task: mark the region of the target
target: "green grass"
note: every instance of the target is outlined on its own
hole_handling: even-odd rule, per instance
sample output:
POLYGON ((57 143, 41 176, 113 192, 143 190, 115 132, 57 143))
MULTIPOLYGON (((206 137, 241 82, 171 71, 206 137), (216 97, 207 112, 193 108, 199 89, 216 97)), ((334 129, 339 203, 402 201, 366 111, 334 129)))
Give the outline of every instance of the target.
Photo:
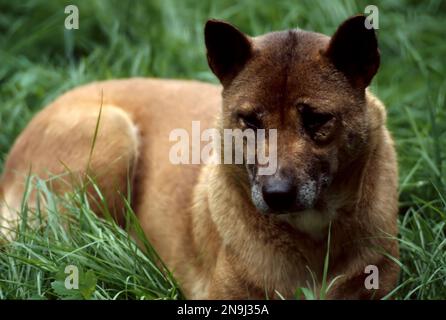
POLYGON ((7 241, 0 239, 4 244, 0 250, 0 299, 132 299, 178 299, 183 297, 179 287, 146 238, 129 204, 126 200, 126 231, 113 221, 101 196, 104 219, 99 219, 90 208, 91 200, 83 187, 63 197, 57 196, 50 192, 47 182, 30 176, 22 203, 21 216, 21 223, 13 235, 14 241, 7 241), (79 271, 79 285, 77 290, 69 290, 65 288, 65 278, 69 275, 64 268, 75 265, 79 271), (37 191, 38 205, 36 209, 27 208, 27 199, 31 190, 37 191), (135 238, 140 246, 135 243, 135 238))
MULTIPOLYGON (((30 1, 16 2, 0 0, 0 168, 14 140, 35 113, 61 93, 80 84, 103 79, 138 76, 185 78, 216 82, 206 63, 202 32, 204 23, 208 17, 227 19, 252 36, 274 30, 299 27, 329 34, 333 33, 339 23, 349 16, 363 11, 368 1, 212 1, 69 1, 78 5, 80 12, 80 30, 64 31, 64 1, 30 1)), ((380 10, 380 28, 378 33, 382 57, 381 68, 371 87, 388 107, 388 124, 396 140, 399 158, 400 176, 400 233, 402 274, 399 285, 390 297, 401 299, 446 299, 446 293, 446 194, 445 167, 446 115, 445 100, 446 96, 444 22, 446 18, 446 1, 405 1, 390 0, 374 2, 380 10)), ((61 265, 69 262, 78 264, 84 271, 93 270, 97 281, 91 298, 176 298, 182 295, 167 274, 149 264, 157 259, 150 250, 137 249, 127 236, 109 221, 102 221, 91 215, 87 203, 80 197, 73 200, 59 199, 68 207, 72 217, 82 218, 80 222, 71 221, 72 233, 61 228, 55 214, 47 225, 23 227, 21 238, 0 252, 0 298, 64 298, 63 293, 57 291, 57 276, 61 265)))

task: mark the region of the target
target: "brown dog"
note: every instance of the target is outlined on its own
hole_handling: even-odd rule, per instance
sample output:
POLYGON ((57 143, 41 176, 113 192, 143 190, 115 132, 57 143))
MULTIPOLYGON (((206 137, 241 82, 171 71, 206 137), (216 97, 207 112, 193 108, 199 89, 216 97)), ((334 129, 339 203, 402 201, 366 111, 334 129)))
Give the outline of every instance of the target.
MULTIPOLYGON (((296 289, 307 285, 316 276, 316 291, 320 291, 329 224, 331 232, 328 282, 341 274, 328 293, 329 298, 381 298, 395 286, 399 269, 383 252, 398 258, 398 244, 391 238, 397 234, 397 165, 393 143, 385 124, 385 106, 366 89, 379 67, 380 58, 374 31, 365 28, 363 15, 346 20, 331 38, 321 34, 297 30, 275 32, 254 38, 247 36, 228 23, 213 20, 206 22, 205 35, 209 65, 223 85, 223 94, 220 86, 188 81, 144 79, 115 80, 90 84, 68 92, 39 113, 18 138, 7 159, 1 185, 4 201, 2 209, 3 225, 8 225, 14 218, 24 190, 24 177, 31 171, 43 178, 65 172, 67 167, 74 173, 83 176, 89 163, 89 174, 95 177, 110 206, 118 215, 122 208, 121 194, 125 194, 130 180, 134 192, 133 206, 147 235, 161 256, 179 280, 188 298, 234 299, 276 297, 292 297, 296 289), (178 128, 190 128, 193 120, 200 120, 201 129, 215 127, 219 129, 277 129, 277 169, 273 175, 258 175, 259 164, 175 165, 169 159, 171 130, 178 128), (379 289, 369 290, 365 285, 367 265, 375 265, 379 271, 379 289), (101 102, 103 106, 95 148, 90 158, 90 152, 101 102)), ((56 192, 70 191, 69 185, 55 182, 52 186, 56 192)))

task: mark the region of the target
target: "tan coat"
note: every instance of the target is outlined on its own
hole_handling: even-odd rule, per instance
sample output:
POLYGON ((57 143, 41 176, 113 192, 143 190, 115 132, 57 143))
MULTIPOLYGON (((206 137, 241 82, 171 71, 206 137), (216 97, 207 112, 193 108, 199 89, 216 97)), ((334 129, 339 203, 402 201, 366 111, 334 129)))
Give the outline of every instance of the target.
MULTIPOLYGON (((13 208, 19 208, 24 186, 24 178, 29 171, 43 178, 65 172, 68 167, 72 173, 70 183, 85 175, 90 160, 89 174, 94 176, 119 220, 122 203, 119 193, 126 194, 128 180, 133 191, 132 203, 144 230, 161 256, 175 275, 189 298, 216 298, 220 299, 277 297, 276 292, 286 297, 292 297, 296 289, 311 283, 310 269, 315 273, 319 288, 327 246, 328 225, 331 220, 329 280, 343 274, 329 293, 328 298, 359 298, 382 297, 395 286, 399 269, 380 252, 381 249, 398 258, 397 242, 386 237, 397 235, 397 166, 393 142, 385 125, 385 110, 381 102, 364 89, 374 74, 360 77, 355 74, 335 72, 324 52, 332 59, 335 54, 334 45, 329 38, 321 35, 296 31, 271 34, 256 38, 246 38, 253 55, 248 55, 242 69, 227 73, 213 54, 213 44, 207 41, 210 65, 222 82, 224 87, 192 81, 144 79, 114 80, 86 85, 68 92, 37 114, 16 141, 7 159, 0 185, 3 194, 2 223, 14 218, 13 208), (264 126, 278 128, 279 163, 290 167, 300 177, 305 175, 316 159, 323 158, 329 163, 333 181, 319 197, 314 207, 295 214, 260 214, 252 200, 248 175, 244 165, 173 165, 169 160, 169 133, 177 127, 191 131, 191 121, 201 120, 201 129, 239 127, 239 122, 233 118, 234 108, 259 108, 269 115, 264 120, 264 126), (336 114, 336 125, 326 134, 330 140, 318 141, 303 137, 301 131, 297 130, 299 116, 290 99, 316 105, 325 112, 336 114), (379 290, 369 290, 364 287, 366 265, 376 265, 380 272, 379 290), (89 156, 101 101, 103 105, 98 137, 91 160, 89 156), (289 47, 290 39, 295 39, 296 43, 289 47)), ((70 191, 70 184, 54 183, 53 188, 59 192, 70 191)))

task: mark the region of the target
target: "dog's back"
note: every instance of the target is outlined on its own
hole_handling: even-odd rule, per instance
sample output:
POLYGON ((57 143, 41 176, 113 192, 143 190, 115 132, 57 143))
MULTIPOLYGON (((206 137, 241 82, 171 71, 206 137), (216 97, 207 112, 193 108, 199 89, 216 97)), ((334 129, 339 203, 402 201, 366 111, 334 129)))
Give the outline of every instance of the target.
MULTIPOLYGON (((121 198, 127 194, 127 181, 132 181, 133 203, 135 211, 142 214, 141 222, 154 242, 161 246, 160 250, 166 258, 173 256, 172 249, 178 246, 177 235, 182 233, 183 226, 188 224, 187 213, 179 214, 188 210, 193 185, 197 178, 199 165, 180 166, 171 164, 169 160, 169 135, 172 130, 183 127, 190 132, 192 120, 200 119, 203 129, 213 125, 213 120, 220 107, 220 88, 213 85, 191 81, 144 79, 130 79, 99 82, 77 88, 63 95, 35 116, 28 126, 17 139, 6 161, 1 183, 3 189, 2 224, 7 226, 6 221, 18 218, 14 212, 20 209, 27 176, 31 173, 43 179, 63 174, 62 180, 70 179, 69 184, 55 182, 53 189, 60 192, 68 191, 71 183, 80 184, 89 167, 89 171, 97 181, 108 202, 120 220, 119 211, 123 204, 121 198), (93 147, 94 134, 98 123, 98 135, 93 147)), ((31 203, 36 199, 32 196, 31 203)))

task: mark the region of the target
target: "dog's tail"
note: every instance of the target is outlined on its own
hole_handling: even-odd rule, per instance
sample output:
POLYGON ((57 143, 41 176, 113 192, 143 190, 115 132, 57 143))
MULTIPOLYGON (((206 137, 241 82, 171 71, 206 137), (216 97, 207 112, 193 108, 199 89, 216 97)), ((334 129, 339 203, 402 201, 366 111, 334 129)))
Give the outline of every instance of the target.
POLYGON ((5 197, 4 187, 2 185, 0 180, 0 244, 6 242, 4 241, 12 240, 11 225, 8 219, 10 215, 5 197))
POLYGON ((3 210, 2 210, 5 204, 4 193, 1 181, 0 179, 0 221, 2 220, 3 212, 3 210))
POLYGON ((0 244, 2 241, 2 236, 5 232, 5 230, 3 230, 5 215, 6 205, 4 197, 4 193, 2 185, 0 179, 0 244))

